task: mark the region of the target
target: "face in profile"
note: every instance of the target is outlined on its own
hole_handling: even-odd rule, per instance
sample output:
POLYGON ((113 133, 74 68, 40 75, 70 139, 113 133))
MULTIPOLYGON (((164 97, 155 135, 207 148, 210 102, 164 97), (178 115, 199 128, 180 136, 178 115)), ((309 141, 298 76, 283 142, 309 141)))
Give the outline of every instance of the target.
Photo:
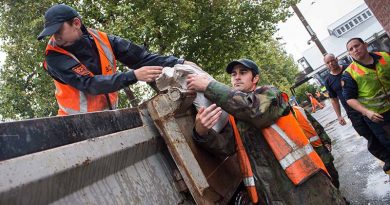
POLYGON ((77 17, 70 22, 64 22, 60 29, 53 35, 56 41, 56 44, 60 46, 69 46, 71 45, 79 39, 81 35, 81 22, 77 17))

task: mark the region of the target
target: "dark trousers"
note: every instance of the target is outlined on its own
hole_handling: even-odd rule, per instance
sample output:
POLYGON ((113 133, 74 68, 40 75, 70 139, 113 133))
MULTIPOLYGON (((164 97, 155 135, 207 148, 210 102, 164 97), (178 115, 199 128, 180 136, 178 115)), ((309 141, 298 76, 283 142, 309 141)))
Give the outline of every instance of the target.
POLYGON ((314 147, 314 149, 318 155, 319 155, 325 166, 331 178, 332 184, 337 188, 339 188, 340 185, 339 180, 339 176, 338 172, 333 163, 334 159, 332 155, 328 150, 326 147, 322 146, 318 147, 314 147))
POLYGON ((370 153, 377 158, 385 162, 390 161, 390 138, 386 137, 384 133, 384 129, 380 127, 380 125, 376 126, 375 123, 370 120, 357 112, 349 112, 348 115, 351 121, 354 128, 358 134, 362 136, 368 140, 367 148, 370 153), (377 128, 379 126, 379 131, 377 128))
POLYGON ((333 162, 325 164, 325 166, 327 170, 331 177, 332 184, 337 188, 339 188, 340 184, 339 181, 339 177, 337 169, 335 167, 333 162))

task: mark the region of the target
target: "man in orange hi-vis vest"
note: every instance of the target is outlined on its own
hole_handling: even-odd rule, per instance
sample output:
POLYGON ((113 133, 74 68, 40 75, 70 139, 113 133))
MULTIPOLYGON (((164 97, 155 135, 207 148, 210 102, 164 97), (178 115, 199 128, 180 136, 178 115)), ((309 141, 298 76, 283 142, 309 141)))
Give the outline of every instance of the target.
POLYGON ((331 140, 320 123, 315 119, 311 115, 308 111, 299 106, 294 105, 292 111, 298 122, 303 131, 304 131, 305 135, 309 140, 314 149, 320 157, 324 164, 327 170, 331 177, 332 182, 335 187, 339 188, 339 177, 338 172, 335 167, 333 163, 334 159, 331 153, 332 148, 331 144, 331 140))
POLYGON ((162 56, 149 53, 146 49, 129 41, 113 35, 109 35, 103 32, 87 28, 82 23, 81 18, 77 11, 71 7, 63 4, 59 4, 51 7, 45 12, 45 23, 44 30, 38 35, 38 40, 42 39, 46 36, 51 36, 46 48, 45 57, 44 68, 53 79, 56 89, 55 94, 59 108, 58 115, 67 115, 106 110, 115 109, 118 103, 118 96, 117 91, 139 81, 152 82, 162 73, 162 66, 172 66, 179 63, 190 63, 172 56, 162 56), (132 69, 126 72, 117 72, 117 60, 132 69))
POLYGON ((319 103, 315 97, 310 93, 307 92, 306 94, 310 100, 312 107, 312 113, 315 113, 318 106, 321 110, 322 109, 325 107, 320 103, 319 103))
POLYGON ((200 109, 196 117, 193 135, 195 142, 209 151, 222 158, 237 152, 244 183, 250 201, 261 204, 312 205, 339 204, 346 204, 339 191, 333 186, 323 163, 310 144, 296 120, 290 111, 287 101, 287 97, 274 87, 270 86, 256 87, 259 80, 259 70, 256 64, 248 59, 242 59, 229 63, 226 70, 231 76, 232 88, 216 81, 211 81, 201 75, 189 75, 187 81, 188 89, 203 92, 206 98, 216 103, 208 107, 200 109), (217 122, 221 114, 221 108, 230 114, 230 121, 220 133, 216 133, 211 127, 217 122))

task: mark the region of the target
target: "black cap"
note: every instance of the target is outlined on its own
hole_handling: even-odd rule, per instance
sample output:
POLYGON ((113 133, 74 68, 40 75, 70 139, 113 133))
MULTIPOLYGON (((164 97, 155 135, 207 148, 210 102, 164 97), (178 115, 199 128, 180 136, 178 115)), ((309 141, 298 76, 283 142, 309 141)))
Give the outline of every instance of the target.
POLYGON ((237 60, 230 62, 226 68, 226 72, 230 74, 231 74, 232 71, 234 67, 235 66, 239 64, 240 64, 249 69, 253 71, 254 75, 260 74, 259 73, 259 69, 255 62, 251 61, 253 60, 245 59, 241 59, 237 60))
POLYGON ((40 33, 37 39, 40 40, 46 36, 48 36, 52 35, 58 31, 64 22, 68 21, 74 18, 74 17, 78 17, 79 15, 77 11, 71 7, 63 4, 57 4, 59 5, 55 5, 48 9, 45 13, 45 23, 43 31, 40 33))

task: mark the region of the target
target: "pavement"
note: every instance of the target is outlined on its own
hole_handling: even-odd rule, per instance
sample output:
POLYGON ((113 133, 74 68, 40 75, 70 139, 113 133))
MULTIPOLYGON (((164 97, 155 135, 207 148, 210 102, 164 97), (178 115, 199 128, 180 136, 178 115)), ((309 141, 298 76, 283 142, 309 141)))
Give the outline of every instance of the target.
POLYGON ((337 117, 329 100, 326 99, 324 108, 312 114, 324 127, 326 131, 332 140, 332 153, 335 159, 334 163, 339 173, 340 187, 341 192, 352 205, 390 205, 390 177, 384 173, 382 169, 383 163, 370 154, 367 149, 367 140, 357 134, 353 128, 350 120, 348 119, 344 110, 342 110, 342 114, 347 121, 347 125, 342 126, 337 122, 337 117))

